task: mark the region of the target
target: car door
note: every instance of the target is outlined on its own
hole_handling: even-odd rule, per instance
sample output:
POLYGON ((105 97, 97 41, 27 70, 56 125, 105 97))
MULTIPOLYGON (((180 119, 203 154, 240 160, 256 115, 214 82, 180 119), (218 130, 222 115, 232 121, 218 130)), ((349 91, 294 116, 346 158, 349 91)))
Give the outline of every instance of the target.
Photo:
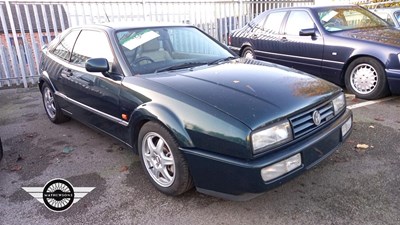
POLYGON ((288 16, 284 28, 284 32, 281 38, 280 52, 285 65, 298 69, 311 74, 318 75, 321 73, 321 68, 324 46, 324 42, 323 38, 316 27, 312 18, 308 12, 304 10, 292 10, 288 16), (312 30, 316 31, 312 35, 308 34, 305 36, 299 34, 301 30, 312 30))
POLYGON ((280 47, 281 31, 282 23, 286 15, 287 11, 279 11, 277 12, 273 12, 268 14, 262 25, 262 27, 255 32, 253 32, 254 48, 257 58, 263 60, 283 64, 280 54, 280 47))
POLYGON ((107 34, 102 31, 83 29, 79 35, 75 43, 72 53, 70 66, 64 68, 63 74, 64 84, 64 92, 68 100, 75 106, 72 110, 74 117, 81 120, 117 137, 121 137, 121 131, 120 126, 127 125, 127 123, 121 119, 121 111, 119 101, 120 88, 122 75, 116 62, 114 56, 107 34), (111 69, 108 73, 92 72, 88 72, 85 68, 85 62, 91 58, 107 58, 111 69), (112 76, 112 74, 120 74, 120 76, 112 76))
MULTIPOLYGON (((63 73, 65 66, 68 66, 74 44, 81 30, 77 29, 69 32, 63 37, 61 37, 61 41, 53 47, 49 46, 50 54, 47 55, 50 57, 42 57, 42 60, 49 60, 49 62, 42 61, 43 70, 47 72, 50 77, 51 82, 55 90, 56 94, 64 94, 65 89, 64 88, 64 84, 63 73)), ((68 108, 68 105, 65 105, 63 101, 59 101, 63 109, 64 108, 68 108)))

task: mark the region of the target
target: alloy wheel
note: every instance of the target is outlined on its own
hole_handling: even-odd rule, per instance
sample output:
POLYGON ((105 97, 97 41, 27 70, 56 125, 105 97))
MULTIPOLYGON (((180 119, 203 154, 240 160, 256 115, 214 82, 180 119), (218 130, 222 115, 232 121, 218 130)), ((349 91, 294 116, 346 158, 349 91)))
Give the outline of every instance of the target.
POLYGON ((143 137, 142 146, 142 155, 144 164, 149 174, 154 181, 159 185, 163 187, 168 187, 172 185, 175 179, 175 163, 173 155, 171 150, 166 141, 158 134, 154 132, 149 132, 143 137))
POLYGON ((47 87, 45 87, 44 92, 44 102, 45 108, 50 118, 55 118, 56 114, 56 109, 55 105, 53 92, 47 87))

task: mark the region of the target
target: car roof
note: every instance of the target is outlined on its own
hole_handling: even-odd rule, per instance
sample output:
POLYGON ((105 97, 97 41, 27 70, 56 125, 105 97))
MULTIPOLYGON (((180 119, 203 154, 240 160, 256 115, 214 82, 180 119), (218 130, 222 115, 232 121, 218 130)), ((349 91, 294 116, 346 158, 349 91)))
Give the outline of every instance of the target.
POLYGON ((146 28, 161 27, 182 26, 182 27, 187 26, 191 26, 191 25, 175 23, 155 22, 131 21, 133 22, 110 22, 99 24, 90 25, 86 25, 74 27, 75 28, 94 28, 111 31, 112 30, 121 30, 139 28, 146 28))
POLYGON ((278 8, 270 10, 266 10, 268 11, 283 10, 303 9, 316 9, 333 8, 331 7, 338 8, 356 7, 360 7, 358 5, 350 4, 341 4, 339 5, 320 5, 304 6, 286 7, 282 8, 278 8))

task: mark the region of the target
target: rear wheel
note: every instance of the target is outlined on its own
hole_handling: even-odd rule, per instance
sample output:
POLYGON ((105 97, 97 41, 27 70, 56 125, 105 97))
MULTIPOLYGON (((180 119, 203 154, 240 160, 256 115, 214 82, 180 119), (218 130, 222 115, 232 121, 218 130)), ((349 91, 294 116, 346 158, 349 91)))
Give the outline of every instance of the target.
POLYGON ((45 110, 48 117, 52 122, 57 124, 60 123, 68 121, 70 118, 64 115, 61 109, 56 101, 54 92, 49 86, 47 83, 44 83, 42 87, 42 98, 45 110))
POLYGON ((245 47, 242 52, 241 57, 243 57, 249 59, 255 59, 255 55, 253 49, 250 47, 245 47))
POLYGON ((382 65, 376 60, 372 58, 366 57, 361 57, 351 62, 347 70, 346 69, 345 80, 346 88, 355 94, 358 98, 367 99, 377 99, 386 96, 389 92, 387 81, 384 69, 382 65))
POLYGON ((152 184, 160 191, 168 195, 172 195, 174 196, 179 195, 187 191, 193 187, 193 183, 188 168, 187 163, 179 149, 178 145, 176 141, 166 128, 155 122, 147 122, 141 129, 139 135, 139 155, 144 169, 152 184))

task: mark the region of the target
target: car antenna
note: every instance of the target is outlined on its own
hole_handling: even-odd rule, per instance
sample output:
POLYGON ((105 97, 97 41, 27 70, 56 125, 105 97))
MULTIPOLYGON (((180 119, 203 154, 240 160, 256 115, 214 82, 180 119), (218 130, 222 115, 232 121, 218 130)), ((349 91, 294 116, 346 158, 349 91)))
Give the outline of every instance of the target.
POLYGON ((103 10, 108 21, 109 23, 110 21, 110 20, 108 16, 104 7, 103 5, 103 10))

